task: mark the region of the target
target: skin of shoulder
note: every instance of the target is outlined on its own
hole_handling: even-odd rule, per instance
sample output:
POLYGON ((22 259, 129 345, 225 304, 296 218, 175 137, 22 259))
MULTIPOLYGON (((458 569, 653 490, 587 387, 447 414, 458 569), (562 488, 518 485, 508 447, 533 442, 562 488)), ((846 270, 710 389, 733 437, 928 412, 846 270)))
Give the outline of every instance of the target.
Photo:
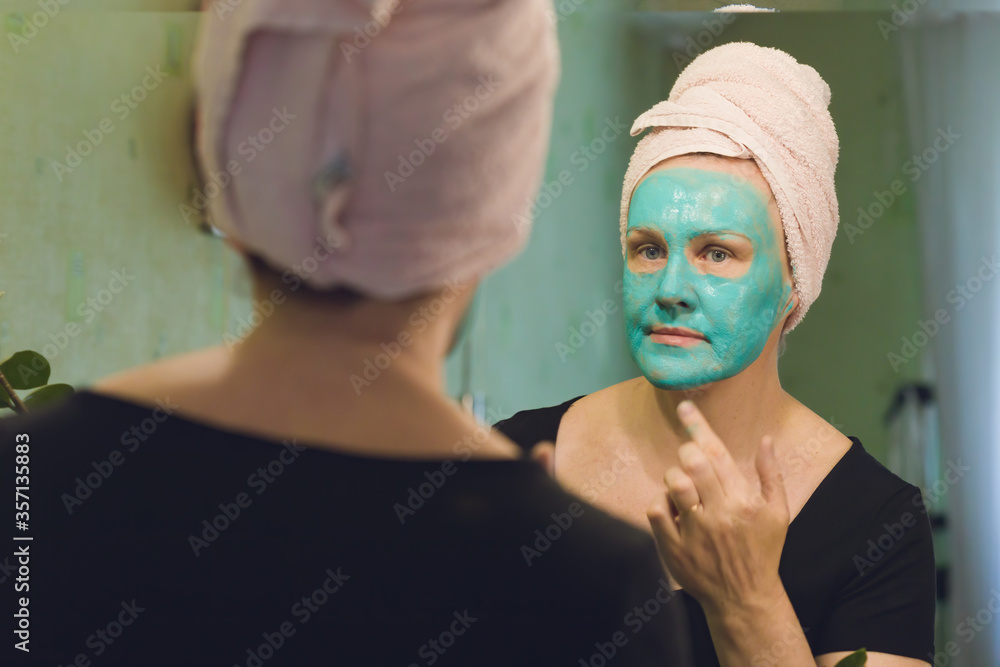
POLYGON ((610 386, 585 396, 573 404, 565 414, 561 423, 559 433, 559 441, 596 440, 596 436, 607 435, 614 431, 621 432, 623 426, 622 417, 628 405, 628 397, 634 394, 643 378, 637 377, 610 386))
MULTIPOLYGON (((609 386, 582 398, 571 406, 561 422, 557 443, 556 469, 565 471, 567 477, 577 477, 608 456, 608 452, 617 447, 626 446, 640 457, 642 467, 664 467, 671 464, 675 457, 656 442, 657 436, 644 430, 641 421, 628 418, 630 410, 634 410, 646 382, 642 376, 609 386), (662 452, 662 456, 653 456, 654 451, 662 452)), ((784 476, 792 517, 796 516, 817 486, 851 447, 853 442, 838 430, 838 425, 832 424, 786 393, 784 417, 774 437, 776 453, 784 476)), ((749 479, 756 479, 755 461, 747 460, 739 465, 749 479)), ((660 480, 662 470, 648 470, 638 479, 660 480)))
POLYGON ((273 440, 292 438, 347 453, 389 457, 454 458, 462 461, 471 458, 520 458, 521 450, 500 433, 481 427, 444 395, 391 387, 391 380, 381 382, 378 389, 389 389, 385 398, 367 393, 357 402, 347 382, 325 394, 307 383, 277 387, 267 381, 270 376, 264 371, 252 376, 245 371, 231 373, 230 354, 224 347, 217 346, 160 360, 104 378, 93 385, 95 391, 132 402, 151 405, 166 398, 178 405, 178 414, 219 428, 237 430, 273 440), (273 393, 282 394, 284 402, 273 401, 273 393), (386 403, 398 406, 386 414, 386 403))
POLYGON ((170 357, 128 369, 100 379, 93 384, 93 389, 99 392, 124 398, 151 401, 173 392, 180 400, 180 394, 191 391, 195 386, 212 384, 222 377, 225 367, 225 356, 220 348, 207 348, 170 357))

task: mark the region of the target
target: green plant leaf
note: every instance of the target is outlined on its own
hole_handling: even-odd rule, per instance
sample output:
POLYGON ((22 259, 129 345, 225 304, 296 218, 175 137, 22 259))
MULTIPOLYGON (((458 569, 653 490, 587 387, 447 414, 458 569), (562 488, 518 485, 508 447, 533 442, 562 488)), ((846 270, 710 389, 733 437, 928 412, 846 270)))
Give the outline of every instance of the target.
POLYGON ((38 389, 23 399, 24 405, 30 409, 36 409, 41 406, 57 402, 75 393, 74 388, 67 384, 51 384, 38 389))
POLYGON ((867 663, 867 657, 866 650, 863 648, 847 656, 838 662, 834 667, 865 667, 867 663))
POLYGON ((43 386, 48 382, 51 370, 49 362, 39 353, 32 351, 19 351, 0 364, 0 370, 15 390, 25 390, 38 388, 43 386))

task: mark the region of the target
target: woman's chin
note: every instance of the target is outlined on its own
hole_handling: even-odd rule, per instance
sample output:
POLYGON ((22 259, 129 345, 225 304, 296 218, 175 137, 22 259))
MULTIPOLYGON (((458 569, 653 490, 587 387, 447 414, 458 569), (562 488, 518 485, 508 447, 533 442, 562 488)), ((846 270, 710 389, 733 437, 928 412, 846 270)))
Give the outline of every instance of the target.
POLYGON ((703 391, 713 381, 697 377, 687 377, 681 374, 673 373, 656 372, 652 373, 644 372, 646 378, 656 388, 667 391, 703 391))

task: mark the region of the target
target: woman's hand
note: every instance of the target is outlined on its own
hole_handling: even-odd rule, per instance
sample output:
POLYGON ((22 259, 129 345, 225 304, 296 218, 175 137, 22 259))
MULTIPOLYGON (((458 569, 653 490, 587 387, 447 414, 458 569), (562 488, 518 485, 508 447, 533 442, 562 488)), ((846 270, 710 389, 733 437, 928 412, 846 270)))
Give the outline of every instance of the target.
POLYGON ((554 462, 555 458, 554 443, 550 441, 543 441, 536 444, 530 451, 530 458, 544 469, 551 478, 555 479, 554 462))
POLYGON ((665 476, 667 492, 654 499, 647 513, 664 564, 680 585, 700 602, 708 617, 723 620, 732 614, 764 614, 788 601, 778 573, 778 566, 789 522, 789 511, 783 481, 777 467, 770 437, 764 437, 755 461, 760 481, 760 491, 741 474, 727 449, 692 402, 684 400, 678 407, 678 415, 694 441, 682 444, 678 452, 681 466, 667 469, 665 476))

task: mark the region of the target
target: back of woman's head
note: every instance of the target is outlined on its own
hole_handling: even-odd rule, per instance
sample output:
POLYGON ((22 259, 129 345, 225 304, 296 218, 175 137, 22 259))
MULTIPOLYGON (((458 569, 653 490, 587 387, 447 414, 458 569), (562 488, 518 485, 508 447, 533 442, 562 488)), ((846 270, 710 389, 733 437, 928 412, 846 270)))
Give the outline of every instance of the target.
POLYGON ((277 273, 291 272, 308 287, 318 290, 349 289, 378 299, 402 299, 454 281, 474 280, 505 262, 524 246, 530 227, 528 212, 540 181, 548 145, 552 103, 558 72, 558 53, 547 0, 243 0, 239 3, 217 2, 206 7, 195 57, 198 109, 196 142, 212 224, 277 273))

